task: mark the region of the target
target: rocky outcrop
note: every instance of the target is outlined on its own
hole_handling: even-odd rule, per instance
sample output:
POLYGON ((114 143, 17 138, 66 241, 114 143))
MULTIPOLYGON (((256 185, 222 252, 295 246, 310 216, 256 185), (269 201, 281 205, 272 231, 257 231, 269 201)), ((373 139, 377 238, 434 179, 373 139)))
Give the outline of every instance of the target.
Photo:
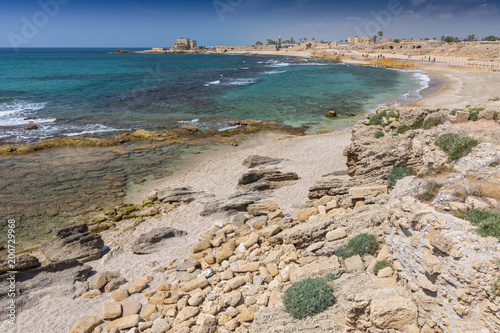
POLYGON ((253 169, 246 173, 239 179, 238 183, 243 190, 248 191, 259 191, 276 189, 287 184, 288 181, 298 180, 299 178, 297 174, 293 172, 287 172, 283 173, 277 170, 261 170, 253 169))
POLYGON ((181 237, 187 235, 185 231, 175 229, 168 227, 164 227, 162 228, 157 228, 147 233, 142 235, 135 240, 131 246, 133 253, 138 254, 148 254, 156 252, 164 246, 163 242, 168 239, 174 237, 181 237))
MULTIPOLYGON (((76 260, 68 260, 51 263, 44 266, 25 270, 18 273, 16 279, 16 287, 17 291, 16 298, 16 309, 20 311, 31 308, 38 305, 40 300, 48 296, 53 297, 77 297, 88 288, 84 282, 91 271, 91 267, 76 260)), ((0 292, 0 298, 7 299, 8 288, 3 288, 0 292)))
POLYGON ((98 259, 100 258, 104 243, 100 235, 89 232, 87 224, 83 224, 79 225, 71 226, 59 229, 55 238, 48 242, 41 245, 40 250, 50 261, 54 262, 63 260, 76 259, 82 262, 98 259))
MULTIPOLYGON (((411 108, 403 108, 396 106, 398 111, 391 117, 383 118, 380 125, 370 125, 370 118, 375 115, 368 115, 365 120, 356 124, 353 129, 352 143, 343 151, 348 160, 349 174, 354 177, 373 179, 385 179, 395 166, 405 166, 411 168, 417 172, 426 172, 429 166, 440 165, 447 162, 447 155, 433 143, 444 128, 430 126, 436 125, 443 122, 449 112, 447 109, 437 114, 425 109, 411 108), (375 138, 376 131, 384 133, 383 137, 375 138), (436 117, 440 119, 432 122, 428 120, 436 117), (387 119, 391 119, 392 123, 387 119)), ((377 113, 387 112, 392 109, 378 108, 377 113)))
POLYGON ((21 271, 35 267, 41 266, 38 259, 32 256, 28 255, 19 255, 14 260, 4 259, 0 259, 0 275, 5 273, 9 271, 21 271))
POLYGON ((445 213, 438 212, 433 208, 418 201, 411 193, 418 193, 418 184, 413 177, 408 177, 398 183, 391 197, 390 208, 391 216, 387 230, 387 246, 394 258, 398 276, 412 295, 412 300, 418 306, 419 322, 425 332, 440 330, 447 333, 456 330, 467 332, 500 331, 500 318, 495 310, 500 304, 496 296, 492 291, 491 286, 497 275, 497 263, 500 246, 497 239, 483 238, 475 233, 475 228, 468 222, 445 213))

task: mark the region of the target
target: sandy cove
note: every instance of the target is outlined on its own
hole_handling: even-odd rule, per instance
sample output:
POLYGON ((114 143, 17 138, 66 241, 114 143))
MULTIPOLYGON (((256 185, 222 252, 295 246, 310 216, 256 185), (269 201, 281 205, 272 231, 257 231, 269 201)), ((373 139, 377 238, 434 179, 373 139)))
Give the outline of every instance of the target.
MULTIPOLYGON (((238 178, 248 169, 242 166, 242 161, 252 154, 286 159, 279 164, 272 166, 284 172, 289 171, 296 172, 300 178, 296 183, 274 190, 267 198, 277 203, 284 212, 295 216, 307 199, 308 189, 323 175, 346 170, 346 158, 342 155, 344 148, 351 142, 351 130, 327 134, 298 137, 268 134, 259 136, 245 142, 238 147, 232 147, 218 153, 214 156, 206 156, 195 162, 186 170, 167 178, 163 184, 155 184, 156 188, 165 187, 189 186, 196 190, 215 195, 215 198, 224 199, 236 191, 238 178)), ((199 213, 203 207, 200 203, 195 202, 188 205, 182 205, 177 210, 159 218, 151 218, 141 224, 134 230, 126 233, 103 232, 104 243, 110 246, 112 251, 99 260, 87 263, 96 271, 117 271, 129 281, 123 287, 128 287, 143 275, 151 275, 154 279, 150 286, 153 291, 158 285, 167 281, 164 274, 154 272, 154 267, 166 266, 174 259, 183 259, 189 252, 190 246, 197 242, 198 236, 210 229, 217 221, 213 216, 201 217, 199 213), (189 234, 185 237, 171 239, 166 249, 157 253, 148 255, 135 255, 127 251, 128 244, 137 237, 155 228, 167 226, 186 231, 189 234), (145 265, 152 262, 157 262, 153 268, 145 265)), ((50 291, 29 291, 36 295, 40 294, 40 302, 35 306, 18 314, 16 330, 14 330, 5 322, 0 323, 0 331, 5 332, 69 332, 72 326, 86 315, 100 316, 102 302, 111 300, 110 294, 103 294, 92 299, 73 298, 68 296, 57 297, 50 291)), ((440 91, 414 104, 433 108, 463 107, 467 104, 475 104, 500 95, 500 73, 491 73, 444 69, 440 70, 430 69, 429 73, 441 76, 448 81, 440 91)), ((141 294, 135 294, 128 299, 144 302, 141 294)), ((142 196, 147 197, 152 189, 142 191, 142 196)), ((280 53, 278 55, 293 55, 280 53)), ((301 53, 295 56, 305 56, 301 53)))

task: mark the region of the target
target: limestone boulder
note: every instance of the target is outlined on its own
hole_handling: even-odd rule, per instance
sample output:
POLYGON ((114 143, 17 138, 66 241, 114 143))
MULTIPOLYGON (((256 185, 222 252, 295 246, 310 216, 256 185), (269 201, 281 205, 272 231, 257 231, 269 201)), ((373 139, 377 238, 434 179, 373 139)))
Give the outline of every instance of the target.
POLYGON ((395 297, 388 299, 378 299, 372 300, 371 304, 370 319, 374 326, 379 329, 386 330, 392 329, 395 330, 403 330, 406 326, 414 324, 416 323, 418 312, 417 307, 411 300, 401 297, 395 297))

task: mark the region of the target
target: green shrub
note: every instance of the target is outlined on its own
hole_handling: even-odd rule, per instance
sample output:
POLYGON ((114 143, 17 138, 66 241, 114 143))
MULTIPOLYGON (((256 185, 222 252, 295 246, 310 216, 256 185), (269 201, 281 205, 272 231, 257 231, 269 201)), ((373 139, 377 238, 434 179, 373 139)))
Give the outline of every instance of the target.
POLYGON ((399 126, 396 131, 397 134, 403 134, 409 130, 409 127, 405 125, 401 125, 403 126, 399 126))
POLYGON ((435 198, 435 197, 443 185, 444 184, 440 184, 433 181, 427 183, 423 193, 419 194, 418 196, 419 200, 424 201, 430 201, 435 198))
POLYGON ((391 172, 388 177, 388 187, 393 188, 398 180, 402 179, 412 174, 411 170, 405 167, 395 167, 391 172))
POLYGON ((370 123, 370 125, 380 125, 382 122, 382 118, 387 118, 387 114, 386 110, 383 111, 379 113, 375 114, 374 114, 371 116, 369 121, 370 123))
POLYGON ((380 260, 382 261, 377 261, 373 269, 375 275, 378 275, 378 272, 382 269, 388 267, 393 267, 392 263, 389 262, 385 260, 380 260))
POLYGON ((498 161, 490 163, 490 165, 488 166, 493 167, 498 167, 496 166, 500 165, 500 162, 498 161))
POLYGON ((375 138, 377 139, 381 138, 385 136, 385 133, 382 131, 377 131, 374 135, 375 138))
POLYGON ((455 109, 453 110, 449 113, 449 114, 453 116, 456 116, 457 112, 460 111, 466 111, 462 109, 455 109))
POLYGON ((478 141, 468 137, 462 137, 456 134, 451 134, 450 133, 439 136, 435 142, 436 145, 445 151, 449 154, 449 159, 454 160, 458 159, 469 154, 473 147, 478 146, 478 141))
POLYGON ((443 124, 443 121, 440 119, 431 118, 424 121, 422 128, 426 130, 430 129, 431 128, 436 127, 439 125, 443 124))
POLYGON ((296 283, 286 290, 283 296, 283 302, 285 306, 285 310, 291 314, 294 318, 299 319, 309 316, 313 316, 324 311, 329 307, 335 304, 336 300, 331 289, 323 278, 317 278, 315 279, 306 279, 296 283))
POLYGON ((495 111, 494 113, 493 111, 493 116, 492 116, 495 121, 499 119, 499 112, 495 111))
POLYGON ((490 236, 497 237, 500 241, 500 214, 485 210, 472 208, 467 209, 458 212, 458 217, 468 220, 473 225, 478 227, 477 231, 480 235, 485 237, 490 236))
POLYGON ((499 294, 500 296, 500 278, 497 278, 493 283, 492 281, 491 287, 491 291, 498 296, 499 294))
POLYGON ((500 101, 500 97, 496 97, 498 98, 489 99, 489 101, 500 101))
POLYGON ((377 249, 377 240, 376 236, 369 234, 364 233, 357 236, 351 239, 348 243, 346 247, 341 247, 335 251, 335 255, 344 258, 344 259, 355 255, 374 254, 377 249))
POLYGON ((474 122, 479 120, 479 112, 477 111, 470 111, 470 117, 469 119, 473 121, 474 121, 474 122))

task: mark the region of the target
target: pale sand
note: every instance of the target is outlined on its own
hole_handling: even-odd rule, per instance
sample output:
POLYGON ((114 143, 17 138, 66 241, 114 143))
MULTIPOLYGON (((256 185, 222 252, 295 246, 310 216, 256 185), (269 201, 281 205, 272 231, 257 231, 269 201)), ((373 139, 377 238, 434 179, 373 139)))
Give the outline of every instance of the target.
MULTIPOLYGON (((295 171, 301 179, 289 186, 276 190, 267 199, 275 201, 285 212, 294 215, 307 200, 308 188, 324 175, 336 171, 346 170, 346 160, 342 153, 345 146, 349 145, 351 135, 350 130, 326 134, 297 137, 268 134, 248 140, 238 147, 227 148, 213 155, 202 157, 185 170, 165 179, 163 183, 154 186, 190 186, 197 190, 213 194, 216 198, 225 199, 237 190, 237 180, 247 169, 240 164, 248 156, 253 154, 288 159, 274 166, 282 171, 295 171)), ((141 276, 147 274, 153 275, 155 279, 151 284, 152 288, 166 281, 165 274, 153 273, 153 269, 144 264, 156 260, 159 266, 166 266, 172 259, 181 259, 188 255, 190 246, 196 242, 199 235, 210 229, 216 221, 217 217, 202 217, 198 214, 204 206, 196 201, 190 204, 183 205, 176 211, 157 219, 151 219, 138 226, 133 232, 123 233, 106 232, 104 236, 105 241, 114 251, 100 260, 89 263, 96 271, 118 271, 130 282, 123 286, 127 287, 141 276), (131 254, 127 245, 138 236, 154 228, 168 226, 188 231, 188 236, 170 240, 164 250, 155 254, 139 256, 131 254)), ((17 326, 14 330, 4 322, 0 324, 0 332, 68 332, 73 325, 87 315, 100 316, 101 303, 112 299, 110 294, 104 294, 93 299, 88 299, 45 296, 39 304, 31 309, 18 314, 17 326)), ((500 73, 491 73, 454 70, 439 70, 431 69, 431 73, 445 78, 448 82, 439 92, 414 103, 423 106, 428 106, 433 108, 458 106, 462 108, 466 104, 475 104, 500 95, 500 73)), ((135 199, 139 200, 150 193, 152 189, 142 191, 135 199)), ((127 300, 146 301, 139 295, 134 295, 127 300)), ((295 55, 275 52, 276 55, 295 55)), ((308 56, 304 52, 295 56, 308 56)))
POLYGON ((423 68, 424 71, 432 75, 438 76, 446 81, 443 87, 437 92, 413 103, 410 105, 433 108, 463 108, 469 105, 482 105, 490 99, 500 97, 500 72, 486 72, 467 69, 443 67, 431 65, 423 68))
MULTIPOLYGON (((237 190, 237 182, 240 176, 249 169, 242 166, 243 159, 254 154, 286 159, 278 165, 268 166, 285 172, 292 171, 297 173, 300 179, 291 185, 273 191, 266 200, 274 200, 285 212, 294 215, 307 200, 308 189, 323 175, 336 171, 346 170, 346 159, 342 154, 344 147, 349 144, 351 136, 350 131, 342 131, 328 134, 298 137, 270 134, 264 135, 248 140, 238 147, 232 147, 214 156, 208 156, 192 165, 188 170, 182 171, 166 179, 163 185, 169 187, 186 186, 215 195, 215 199, 225 199, 237 190)), ((197 201, 182 206, 177 210, 157 219, 153 218, 141 224, 132 232, 123 233, 109 232, 104 234, 105 243, 115 250, 98 261, 88 263, 97 271, 119 271, 129 282, 123 287, 127 287, 145 274, 151 275, 156 279, 151 283, 152 289, 167 281, 165 274, 154 273, 152 268, 144 265, 149 262, 157 261, 160 266, 167 266, 172 259, 184 259, 189 253, 189 249, 197 240, 199 235, 213 227, 214 223, 218 220, 216 216, 201 217, 199 213, 204 206, 197 201), (127 247, 136 237, 155 228, 167 226, 187 231, 187 236, 169 240, 164 250, 150 255, 133 255, 127 247), (122 246, 121 250, 116 250, 116 246, 122 246)), ((38 332, 66 332, 86 315, 100 316, 101 303, 112 300, 110 293, 91 299, 71 299, 67 297, 55 297, 45 296, 37 306, 19 314, 17 328, 13 331, 4 323, 0 324, 0 332, 31 332, 36 327, 38 332)), ((138 300, 147 303, 140 295, 135 295, 126 300, 138 300)), ((147 196, 147 190, 142 195, 147 196)))

